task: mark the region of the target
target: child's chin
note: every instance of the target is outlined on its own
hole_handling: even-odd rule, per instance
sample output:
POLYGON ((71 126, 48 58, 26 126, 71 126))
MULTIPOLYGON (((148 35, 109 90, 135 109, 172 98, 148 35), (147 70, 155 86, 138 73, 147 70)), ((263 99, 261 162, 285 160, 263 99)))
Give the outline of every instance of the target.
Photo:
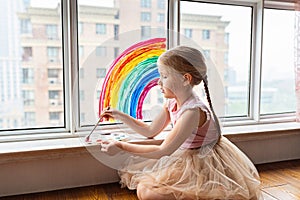
POLYGON ((164 98, 174 98, 172 96, 164 93, 163 92, 164 98))

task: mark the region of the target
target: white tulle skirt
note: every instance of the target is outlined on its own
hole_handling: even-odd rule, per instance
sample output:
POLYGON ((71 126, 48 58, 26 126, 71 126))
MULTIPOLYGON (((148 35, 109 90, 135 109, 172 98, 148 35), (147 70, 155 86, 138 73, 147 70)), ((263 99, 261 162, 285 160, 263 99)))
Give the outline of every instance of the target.
POLYGON ((260 182, 258 172, 253 164, 244 153, 240 150, 226 138, 222 136, 219 142, 212 147, 208 146, 197 149, 179 149, 170 156, 165 156, 159 159, 148 159, 137 156, 132 156, 127 160, 122 168, 119 172, 122 186, 131 189, 136 189, 138 184, 142 184, 158 193, 165 194, 173 194, 178 199, 242 199, 262 199, 260 189, 260 182))

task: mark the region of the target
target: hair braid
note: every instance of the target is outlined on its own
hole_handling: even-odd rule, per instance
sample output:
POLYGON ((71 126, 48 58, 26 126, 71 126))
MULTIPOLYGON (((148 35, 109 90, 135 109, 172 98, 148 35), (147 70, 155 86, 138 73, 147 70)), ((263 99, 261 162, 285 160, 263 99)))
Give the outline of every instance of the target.
POLYGON ((208 102, 214 118, 215 120, 215 124, 216 122, 217 127, 216 127, 219 133, 220 136, 221 134, 221 129, 219 121, 217 116, 216 115, 214 110, 213 107, 209 91, 208 86, 208 85, 207 81, 204 81, 203 79, 205 92, 206 93, 206 97, 208 102))

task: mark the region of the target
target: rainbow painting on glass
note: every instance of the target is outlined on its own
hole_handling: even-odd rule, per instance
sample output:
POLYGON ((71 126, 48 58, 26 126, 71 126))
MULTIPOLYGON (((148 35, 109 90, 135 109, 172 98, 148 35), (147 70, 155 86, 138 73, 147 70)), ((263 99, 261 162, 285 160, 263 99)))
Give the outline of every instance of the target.
POLYGON ((156 63, 159 56, 166 51, 166 38, 153 38, 148 40, 142 41, 129 47, 118 56, 109 67, 102 86, 99 102, 99 113, 101 113, 103 109, 109 106, 130 115, 131 116, 138 119, 143 119, 142 112, 142 108, 144 100, 149 91, 155 86, 156 86, 159 78, 158 68, 156 63))

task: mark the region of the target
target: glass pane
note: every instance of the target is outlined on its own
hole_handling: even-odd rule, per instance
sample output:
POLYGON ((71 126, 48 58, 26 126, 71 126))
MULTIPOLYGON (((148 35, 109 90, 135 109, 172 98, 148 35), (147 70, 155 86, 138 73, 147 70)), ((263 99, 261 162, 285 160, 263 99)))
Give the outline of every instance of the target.
POLYGON ((9 1, 2 1, 0 11, 1 22, 0 27, 0 95, 0 130, 20 129, 27 128, 64 127, 64 102, 62 54, 62 32, 60 0, 43 0, 25 1, 11 0, 9 1))
POLYGON ((251 38, 251 19, 252 7, 217 4, 213 4, 196 2, 181 1, 181 16, 180 23, 181 33, 198 45, 202 50, 207 59, 213 63, 208 66, 208 76, 211 93, 215 111, 225 117, 242 116, 248 116, 249 94, 249 82, 251 38), (216 84, 217 80, 221 84, 216 84))
POLYGON ((294 53, 294 32, 295 16, 294 11, 269 9, 264 9, 264 20, 263 43, 262 72, 261 110, 261 114, 269 114, 280 113, 295 112, 296 108, 295 94, 294 53))
MULTIPOLYGON (((78 25, 79 73, 80 109, 80 126, 94 125, 97 120, 99 112, 103 106, 107 106, 108 99, 106 95, 108 91, 106 86, 110 83, 117 89, 109 93, 115 98, 112 107, 117 109, 125 104, 129 103, 131 108, 137 104, 133 99, 133 91, 129 94, 125 96, 120 95, 123 88, 117 86, 120 82, 124 83, 129 73, 125 70, 118 72, 120 76, 113 76, 110 73, 112 72, 111 68, 119 64, 129 54, 127 50, 131 49, 135 45, 155 39, 166 37, 167 0, 153 0, 149 1, 133 0, 120 0, 116 1, 106 0, 90 1, 82 0, 78 0, 78 25), (106 78, 113 77, 114 80, 106 78), (100 98, 101 94, 104 98, 100 98), (104 91, 107 92, 103 95, 104 91)), ((153 112, 158 110, 157 105, 161 105, 161 94, 157 92, 158 87, 154 86, 146 93, 148 95, 142 99, 143 101, 141 112, 144 120, 150 120, 153 116, 153 112)), ((131 78, 137 81, 143 78, 135 76, 131 78)), ((135 60, 139 53, 130 58, 130 61, 135 60)), ((137 60, 136 66, 141 63, 141 60, 137 60)), ((130 66, 128 62, 121 67, 130 66)))

